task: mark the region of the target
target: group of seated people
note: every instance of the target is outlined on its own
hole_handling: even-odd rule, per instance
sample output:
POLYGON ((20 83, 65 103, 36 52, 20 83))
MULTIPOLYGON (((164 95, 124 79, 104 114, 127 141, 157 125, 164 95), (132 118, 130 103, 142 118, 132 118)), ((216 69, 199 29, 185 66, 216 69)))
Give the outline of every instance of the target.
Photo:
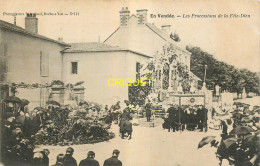
MULTIPOLYGON (((78 165, 77 162, 75 158, 73 157, 74 151, 75 150, 71 147, 69 147, 66 149, 66 153, 65 155, 62 153, 57 155, 56 162, 53 166, 100 166, 99 162, 96 160, 95 159, 95 152, 93 151, 89 151, 86 158, 80 161, 78 165)), ((32 166, 49 166, 49 160, 48 156, 50 152, 49 151, 48 149, 44 149, 43 151, 35 152, 33 158, 32 162, 32 166)), ((110 165, 118 166, 122 166, 122 163, 118 158, 120 151, 116 149, 113 152, 112 157, 111 157, 104 161, 104 162, 103 166, 112 166, 110 165)))

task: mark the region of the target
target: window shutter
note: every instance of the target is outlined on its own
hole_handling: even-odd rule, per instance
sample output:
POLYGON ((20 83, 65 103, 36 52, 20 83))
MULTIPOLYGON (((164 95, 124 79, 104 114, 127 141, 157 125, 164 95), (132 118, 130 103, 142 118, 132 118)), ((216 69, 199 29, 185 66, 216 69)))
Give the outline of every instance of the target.
POLYGON ((41 50, 40 53, 40 75, 43 76, 43 54, 41 50))
POLYGON ((4 65, 4 49, 3 45, 4 47, 3 43, 0 43, 0 82, 4 81, 4 69, 3 71, 4 65))
POLYGON ((40 54, 40 68, 41 76, 44 77, 48 77, 49 75, 49 54, 45 52, 41 51, 40 54))
POLYGON ((7 56, 7 43, 2 43, 4 42, 0 43, 0 80, 1 82, 6 80, 7 73, 8 71, 7 56))
POLYGON ((7 43, 4 43, 4 63, 5 61, 4 66, 4 71, 6 74, 9 70, 8 69, 8 59, 7 55, 8 57, 7 50, 8 52, 8 47, 7 43))
POLYGON ((1 69, 1 73, 3 73, 4 61, 4 44, 2 43, 0 43, 0 61, 1 69))
POLYGON ((45 53, 45 76, 49 76, 49 53, 45 53))

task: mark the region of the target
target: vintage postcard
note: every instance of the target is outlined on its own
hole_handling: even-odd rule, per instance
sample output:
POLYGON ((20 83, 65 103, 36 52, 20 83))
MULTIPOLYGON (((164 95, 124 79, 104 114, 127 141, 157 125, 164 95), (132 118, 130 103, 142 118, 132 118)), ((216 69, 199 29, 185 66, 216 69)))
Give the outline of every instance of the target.
POLYGON ((8 0, 0 0, 0 116, 1 122, 0 165, 11 166, 47 166, 51 165, 78 166, 214 166, 222 165, 245 166, 260 166, 260 135, 259 131, 260 105, 260 86, 259 1, 255 0, 133 0, 8 0))

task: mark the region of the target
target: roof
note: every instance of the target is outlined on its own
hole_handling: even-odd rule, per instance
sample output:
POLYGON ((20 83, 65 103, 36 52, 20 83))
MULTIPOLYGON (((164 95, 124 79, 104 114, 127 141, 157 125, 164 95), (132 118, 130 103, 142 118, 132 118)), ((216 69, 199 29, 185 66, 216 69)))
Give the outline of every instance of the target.
POLYGON ((31 36, 45 40, 56 43, 62 45, 67 46, 71 46, 63 42, 49 38, 30 31, 26 30, 23 28, 13 24, 6 22, 2 20, 0 20, 0 27, 6 29, 20 33, 31 36))
MULTIPOLYGON (((189 52, 178 43, 172 40, 169 35, 165 33, 154 25, 155 24, 147 23, 144 25, 146 26, 156 34, 164 40, 172 43, 182 50, 182 51, 186 53, 191 54, 190 52, 189 52)), ((119 26, 109 37, 104 40, 104 43, 120 29, 121 27, 119 26)), ((132 17, 138 18, 133 14, 132 14, 129 19, 132 17)))
POLYGON ((129 20, 132 16, 133 17, 137 18, 135 14, 132 14, 129 18, 129 20))
POLYGON ((145 54, 134 51, 127 49, 121 48, 117 46, 113 46, 102 43, 94 42, 91 42, 87 43, 68 43, 72 46, 71 47, 61 52, 68 53, 75 53, 92 52, 108 52, 123 51, 127 51, 133 53, 150 58, 152 58, 151 56, 145 55, 145 54))
POLYGON ((185 53, 192 54, 185 49, 181 47, 184 47, 182 46, 177 42, 176 42, 172 39, 169 37, 171 36, 165 33, 154 25, 155 24, 148 23, 144 24, 155 33, 159 36, 166 41, 173 43, 173 44, 182 49, 182 51, 187 52, 185 53))

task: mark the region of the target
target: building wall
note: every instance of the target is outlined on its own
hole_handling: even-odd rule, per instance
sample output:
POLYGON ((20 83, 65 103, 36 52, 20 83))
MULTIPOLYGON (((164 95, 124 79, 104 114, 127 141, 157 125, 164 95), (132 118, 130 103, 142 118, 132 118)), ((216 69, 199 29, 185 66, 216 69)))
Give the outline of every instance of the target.
MULTIPOLYGON (((136 62, 144 63, 149 60, 148 58, 132 53, 125 51, 117 51, 115 52, 96 52, 74 53, 64 53, 63 56, 64 63, 63 70, 63 79, 66 84, 70 83, 74 84, 79 81, 84 81, 85 93, 85 100, 90 101, 94 101, 103 104, 114 104, 118 100, 122 101, 128 99, 128 86, 108 86, 108 78, 118 79, 124 79, 128 78, 135 79, 136 69, 136 62), (78 74, 72 74, 72 69, 71 62, 78 62, 78 74)), ((111 85, 114 81, 110 81, 111 85)))
MULTIPOLYGON (((170 43, 164 39, 157 34, 147 26, 145 25, 138 25, 136 17, 132 16, 129 20, 128 25, 126 26, 120 26, 120 28, 111 36, 107 39, 104 43, 111 45, 118 46, 122 48, 126 48, 132 50, 151 56, 154 56, 156 52, 163 53, 163 46, 167 45, 170 43)), ((172 43, 175 47, 175 52, 179 57, 180 62, 184 63, 185 64, 190 68, 190 53, 187 53, 187 51, 180 48, 173 43, 172 43)))
POLYGON ((61 80, 62 59, 60 51, 64 49, 64 47, 56 43, 51 42, 37 38, 7 30, 2 28, 1 31, 1 44, 5 44, 7 47, 6 56, 7 54, 7 61, 8 68, 7 79, 6 81, 10 83, 14 82, 18 83, 22 82, 31 84, 36 83, 49 83, 53 80, 61 80), (46 53, 44 54, 49 54, 48 64, 49 71, 49 75, 46 77, 41 77, 40 68, 40 56, 41 52, 46 53))
POLYGON ((118 46, 122 48, 128 48, 128 49, 143 53, 144 54, 152 56, 154 55, 156 51, 160 51, 162 50, 162 46, 167 42, 161 38, 151 31, 147 26, 143 25, 138 25, 134 23, 124 27, 120 27, 118 31, 111 36, 107 41, 105 41, 106 44, 118 46))

